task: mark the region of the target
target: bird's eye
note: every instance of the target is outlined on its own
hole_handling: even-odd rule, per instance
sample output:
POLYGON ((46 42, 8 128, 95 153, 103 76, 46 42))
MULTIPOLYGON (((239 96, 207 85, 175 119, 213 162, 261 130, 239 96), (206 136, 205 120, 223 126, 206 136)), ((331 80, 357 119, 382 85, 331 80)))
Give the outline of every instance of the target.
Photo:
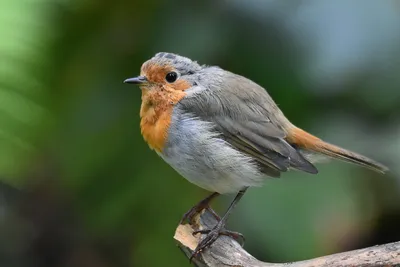
POLYGON ((175 72, 171 72, 166 75, 166 78, 165 78, 168 83, 172 83, 176 81, 178 77, 178 74, 175 72))

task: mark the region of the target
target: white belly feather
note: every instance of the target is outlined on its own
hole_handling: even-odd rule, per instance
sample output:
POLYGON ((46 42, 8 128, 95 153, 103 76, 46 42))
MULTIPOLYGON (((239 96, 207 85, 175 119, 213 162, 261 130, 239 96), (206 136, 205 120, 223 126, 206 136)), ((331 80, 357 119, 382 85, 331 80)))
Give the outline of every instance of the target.
POLYGON ((250 186, 260 186, 265 176, 258 169, 256 165, 251 158, 238 151, 233 148, 213 131, 213 126, 211 123, 202 121, 189 115, 176 114, 175 119, 170 126, 167 144, 160 156, 185 178, 194 184, 207 190, 220 193, 235 193, 244 188, 250 186))

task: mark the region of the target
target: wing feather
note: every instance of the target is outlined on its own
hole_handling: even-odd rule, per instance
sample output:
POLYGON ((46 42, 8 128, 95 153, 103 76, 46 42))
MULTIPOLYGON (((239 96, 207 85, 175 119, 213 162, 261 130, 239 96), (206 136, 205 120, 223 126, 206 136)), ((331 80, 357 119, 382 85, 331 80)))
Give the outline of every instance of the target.
POLYGON ((179 102, 179 108, 184 110, 203 120, 211 122, 215 125, 216 130, 231 146, 254 159, 260 167, 260 170, 271 177, 279 177, 280 173, 292 168, 311 173, 318 173, 317 169, 292 146, 286 140, 286 132, 278 125, 271 120, 272 112, 271 107, 278 109, 276 105, 264 89, 246 78, 228 72, 224 72, 220 75, 229 75, 225 80, 231 82, 218 84, 213 87, 203 87, 199 85, 188 92, 188 96, 183 99, 179 102))

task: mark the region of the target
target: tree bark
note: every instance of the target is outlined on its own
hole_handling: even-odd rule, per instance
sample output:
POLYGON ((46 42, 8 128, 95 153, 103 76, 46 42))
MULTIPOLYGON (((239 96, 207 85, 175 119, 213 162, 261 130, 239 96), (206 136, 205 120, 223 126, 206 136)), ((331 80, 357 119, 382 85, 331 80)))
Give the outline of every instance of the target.
MULTIPOLYGON (((192 262, 199 267, 233 267, 294 267, 347 266, 362 267, 371 266, 400 266, 400 242, 391 243, 352 251, 335 254, 302 261, 287 263, 269 263, 259 261, 242 248, 240 244, 232 238, 225 236, 220 236, 213 244, 198 255, 192 262)), ((196 217, 192 225, 187 224, 178 226, 174 237, 180 248, 185 254, 189 258, 199 242, 204 235, 199 234, 195 236, 191 235, 194 231, 214 226, 217 222, 214 216, 206 209, 202 214, 196 217)))

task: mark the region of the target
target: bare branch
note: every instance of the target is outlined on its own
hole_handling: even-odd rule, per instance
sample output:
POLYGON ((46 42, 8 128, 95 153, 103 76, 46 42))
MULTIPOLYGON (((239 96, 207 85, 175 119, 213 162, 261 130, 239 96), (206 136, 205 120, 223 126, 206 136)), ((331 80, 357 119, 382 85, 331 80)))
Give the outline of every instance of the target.
MULTIPOLYGON (((269 263, 259 261, 242 248, 238 242, 231 238, 226 236, 222 236, 210 247, 202 252, 200 256, 192 260, 198 267, 233 267, 231 266, 240 267, 295 267, 346 266, 352 266, 356 267, 363 266, 400 266, 400 242, 391 243, 327 256, 301 261, 289 263, 269 263)), ((193 231, 213 227, 217 222, 214 216, 208 211, 204 211, 201 215, 196 218, 194 225, 179 225, 176 230, 174 237, 182 251, 189 257, 201 239, 200 234, 195 237, 192 235, 193 231)))

